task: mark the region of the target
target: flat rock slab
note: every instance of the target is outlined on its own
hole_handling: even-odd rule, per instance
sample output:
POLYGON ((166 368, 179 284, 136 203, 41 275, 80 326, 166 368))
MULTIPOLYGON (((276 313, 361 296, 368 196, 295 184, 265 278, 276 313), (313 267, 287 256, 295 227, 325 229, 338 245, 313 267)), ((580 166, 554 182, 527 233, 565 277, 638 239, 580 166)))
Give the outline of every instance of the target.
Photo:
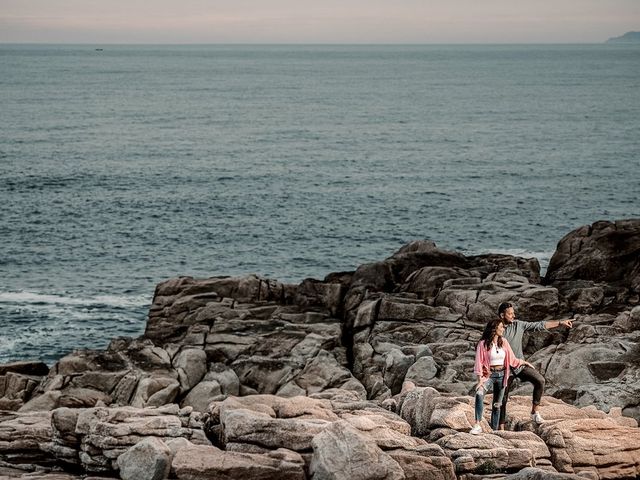
POLYGON ((266 455, 231 452, 226 452, 212 446, 194 446, 182 448, 176 453, 172 463, 172 468, 179 480, 208 480, 212 479, 225 480, 239 479, 264 480, 305 480, 304 463, 301 457, 293 452, 278 450, 266 455))

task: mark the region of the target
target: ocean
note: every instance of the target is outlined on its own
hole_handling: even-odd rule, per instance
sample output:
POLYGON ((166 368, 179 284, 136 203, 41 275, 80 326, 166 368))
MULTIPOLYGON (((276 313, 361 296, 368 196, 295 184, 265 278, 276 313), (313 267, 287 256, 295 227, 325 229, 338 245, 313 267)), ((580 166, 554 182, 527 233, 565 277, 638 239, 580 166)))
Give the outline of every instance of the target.
POLYGON ((39 359, 51 364, 75 348, 105 348, 112 337, 142 335, 155 284, 180 274, 201 277, 254 273, 292 283, 384 259, 411 239, 432 239, 439 247, 469 254, 493 252, 536 257, 545 268, 559 240, 572 229, 602 219, 640 218, 640 47, 632 45, 586 45, 232 46, 20 45, 0 44, 0 362, 39 359))

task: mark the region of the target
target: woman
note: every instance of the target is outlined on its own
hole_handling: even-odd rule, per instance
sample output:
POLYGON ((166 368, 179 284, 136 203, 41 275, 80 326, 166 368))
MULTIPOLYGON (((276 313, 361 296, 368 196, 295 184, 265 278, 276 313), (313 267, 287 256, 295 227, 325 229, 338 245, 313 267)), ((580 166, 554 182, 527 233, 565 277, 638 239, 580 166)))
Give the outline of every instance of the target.
POLYGON ((503 337, 505 327, 501 319, 491 320, 486 326, 481 339, 477 346, 474 371, 478 378, 476 387, 475 404, 475 424, 470 433, 475 435, 483 432, 480 423, 483 417, 484 397, 490 386, 493 388, 493 398, 491 418, 491 425, 493 430, 497 430, 500 416, 500 412, 504 390, 507 385, 509 376, 509 367, 514 368, 524 365, 532 366, 527 362, 516 358, 509 344, 503 337))

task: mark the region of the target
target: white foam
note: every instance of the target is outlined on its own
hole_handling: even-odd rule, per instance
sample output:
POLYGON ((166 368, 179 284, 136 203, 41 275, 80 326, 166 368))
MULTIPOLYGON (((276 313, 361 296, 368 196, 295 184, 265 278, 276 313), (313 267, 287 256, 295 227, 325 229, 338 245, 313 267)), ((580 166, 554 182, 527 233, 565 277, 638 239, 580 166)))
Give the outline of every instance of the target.
POLYGON ((12 338, 1 336, 0 337, 0 350, 4 353, 8 352, 12 352, 18 340, 16 338, 12 338))
POLYGON ((0 363, 31 357, 40 358, 47 362, 53 362, 63 354, 75 348, 105 348, 109 338, 116 336, 136 336, 141 334, 144 328, 146 309, 150 302, 148 296, 134 295, 110 295, 79 297, 29 291, 0 292, 0 311, 6 315, 6 331, 10 331, 12 335, 0 335, 0 363))
POLYGON ((63 296, 64 295, 44 294, 35 292, 23 291, 19 292, 0 292, 0 303, 4 303, 38 305, 57 305, 80 306, 90 307, 91 306, 104 306, 126 308, 148 306, 151 302, 147 295, 127 296, 106 295, 83 298, 63 296))

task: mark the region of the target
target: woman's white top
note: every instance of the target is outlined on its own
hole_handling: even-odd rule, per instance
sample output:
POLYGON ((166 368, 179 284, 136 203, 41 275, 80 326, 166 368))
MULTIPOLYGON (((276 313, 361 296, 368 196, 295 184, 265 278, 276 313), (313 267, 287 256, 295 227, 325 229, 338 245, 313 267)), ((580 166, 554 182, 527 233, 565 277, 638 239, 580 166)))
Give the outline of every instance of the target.
POLYGON ((490 366, 503 366, 505 361, 506 353, 504 349, 497 346, 494 342, 491 346, 489 359, 490 361, 490 366))

